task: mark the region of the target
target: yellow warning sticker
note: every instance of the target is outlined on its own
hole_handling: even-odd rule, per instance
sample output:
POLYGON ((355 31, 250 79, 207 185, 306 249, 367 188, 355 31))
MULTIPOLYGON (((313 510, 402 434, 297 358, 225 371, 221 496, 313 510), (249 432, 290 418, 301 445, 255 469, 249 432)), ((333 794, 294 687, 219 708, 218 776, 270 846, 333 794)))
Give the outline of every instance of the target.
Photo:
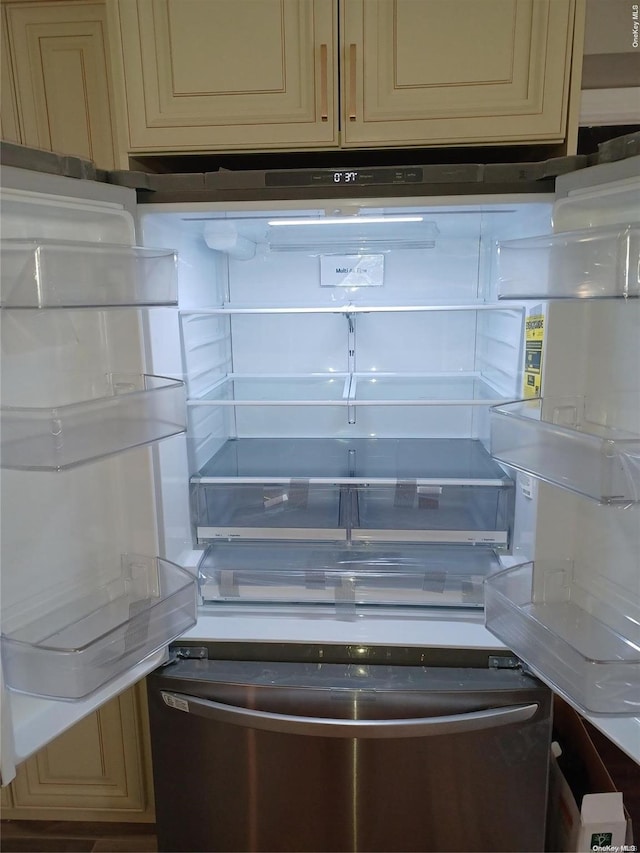
POLYGON ((541 396, 542 362, 542 356, 544 333, 544 315, 540 314, 528 315, 526 320, 525 343, 524 386, 523 390, 525 398, 537 397, 541 396))

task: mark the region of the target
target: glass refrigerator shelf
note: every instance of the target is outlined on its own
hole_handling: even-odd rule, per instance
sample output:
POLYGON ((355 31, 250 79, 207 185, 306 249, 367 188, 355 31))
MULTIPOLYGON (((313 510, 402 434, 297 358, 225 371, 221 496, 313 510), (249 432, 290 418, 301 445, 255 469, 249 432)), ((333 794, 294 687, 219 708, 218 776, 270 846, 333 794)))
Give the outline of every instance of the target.
POLYGON ((495 390, 491 385, 479 376, 462 374, 438 375, 365 373, 337 374, 316 375, 253 375, 229 374, 223 378, 205 395, 187 400, 189 406, 208 405, 241 406, 246 405, 274 405, 385 406, 484 406, 493 405, 509 399, 495 390))

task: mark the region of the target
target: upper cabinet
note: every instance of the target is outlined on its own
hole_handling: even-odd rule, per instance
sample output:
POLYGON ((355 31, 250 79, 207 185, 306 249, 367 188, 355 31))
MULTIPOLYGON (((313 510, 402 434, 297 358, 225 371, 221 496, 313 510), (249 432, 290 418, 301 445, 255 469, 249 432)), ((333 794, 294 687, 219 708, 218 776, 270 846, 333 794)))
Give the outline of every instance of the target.
POLYGON ((3 139, 91 159, 101 168, 127 167, 129 156, 175 153, 547 143, 570 153, 575 148, 585 0, 93 0, 2 0, 3 25, 1 126, 3 139))
POLYGON ((2 4, 2 138, 34 147, 93 160, 98 167, 108 169, 116 165, 116 141, 112 92, 108 59, 109 54, 105 2, 65 2, 58 0, 43 2, 9 1, 2 4))
POLYGON ((343 60, 342 89, 344 146, 363 146, 546 142, 558 142, 565 139, 574 23, 574 2, 568 0, 381 0, 347 0, 342 5, 343 60))
POLYGON ((337 104, 337 7, 333 0, 188 0, 119 0, 114 7, 114 33, 120 44, 129 132, 128 151, 135 152, 333 147, 338 143, 337 104))
POLYGON ((6 15, 6 10, 2 7, 0 11, 2 32, 0 36, 2 40, 0 52, 0 131, 2 139, 12 142, 21 142, 15 85, 11 65, 8 44, 8 39, 6 15))
POLYGON ((563 143, 571 150, 570 93, 578 89, 584 7, 582 0, 188 0, 111 0, 115 70, 119 74, 122 110, 128 117, 128 138, 121 144, 131 154, 178 152, 476 144, 563 143))

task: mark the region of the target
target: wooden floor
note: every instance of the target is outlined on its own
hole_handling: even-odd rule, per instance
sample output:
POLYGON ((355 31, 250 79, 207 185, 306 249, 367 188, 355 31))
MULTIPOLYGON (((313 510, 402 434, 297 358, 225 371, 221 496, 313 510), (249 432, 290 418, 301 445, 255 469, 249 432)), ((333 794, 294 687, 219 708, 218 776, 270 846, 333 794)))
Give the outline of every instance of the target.
POLYGON ((32 821, 22 821, 8 820, 1 822, 0 837, 0 850, 4 853, 57 853, 152 853, 157 850, 155 826, 150 824, 32 821))
MULTIPOLYGON (((0 849, 3 853, 76 853, 153 853, 157 848, 154 825, 144 824, 85 823, 41 821, 12 821, 1 822, 0 849)), ((587 723, 589 733, 618 789, 623 792, 625 805, 633 821, 635 843, 640 847, 640 767, 623 753, 604 736, 587 723)))

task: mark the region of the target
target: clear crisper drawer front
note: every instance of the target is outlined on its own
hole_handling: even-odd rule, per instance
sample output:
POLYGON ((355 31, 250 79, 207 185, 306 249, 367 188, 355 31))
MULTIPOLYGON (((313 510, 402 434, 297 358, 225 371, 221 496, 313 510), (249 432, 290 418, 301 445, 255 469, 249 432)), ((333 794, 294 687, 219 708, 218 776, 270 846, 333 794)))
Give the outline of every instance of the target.
POLYGON ((487 628, 536 671, 558 692, 587 712, 595 714, 630 714, 637 716, 640 703, 640 634, 637 621, 592 596, 580 587, 578 567, 560 564, 528 563, 493 574, 485 583, 485 616, 487 628))
POLYGON ((525 299, 631 297, 640 296, 640 226, 621 227, 605 227, 502 242, 498 243, 498 298, 525 299))
POLYGON ((205 602, 286 603, 334 605, 342 609, 357 605, 425 605, 437 607, 483 607, 483 578, 500 567, 497 558, 490 550, 451 546, 438 548, 404 544, 391 547, 359 545, 343 546, 321 543, 232 542, 212 544, 201 566, 201 594, 205 602))
POLYGON ((12 689, 29 694, 71 700, 86 696, 170 642, 196 622, 196 582, 194 577, 177 565, 158 558, 124 555, 120 575, 92 589, 80 591, 65 602, 50 603, 34 600, 30 612, 3 614, 2 657, 5 682, 12 689))
POLYGON ((310 484, 305 480, 293 480, 277 484, 195 484, 191 486, 192 518, 196 524, 198 541, 233 538, 254 539, 302 539, 345 540, 346 530, 340 527, 341 495, 339 487, 322 484, 310 484))
POLYGON ((379 541, 416 541, 438 543, 490 544, 495 547, 508 546, 513 490, 510 483, 500 486, 459 486, 417 485, 409 480, 392 486, 360 486, 354 489, 351 535, 354 540, 379 541))
POLYGON ((552 398, 526 400, 494 407, 491 411, 491 453, 498 460, 547 481, 603 503, 626 503, 640 501, 640 430, 633 431, 614 425, 640 423, 639 397, 635 394, 619 394, 609 400, 581 398, 552 398))
POLYGON ((2 285, 0 293, 0 305, 10 308, 44 308, 166 305, 177 303, 176 255, 171 250, 80 242, 12 239, 2 241, 2 285))
POLYGON ((513 510, 513 483, 477 440, 464 439, 239 439, 228 439, 191 480, 192 512, 200 540, 219 538, 276 538, 489 544, 499 547, 507 546, 513 510))
POLYGON ((174 379, 143 374, 107 374, 96 376, 86 374, 70 384, 77 402, 69 402, 69 393, 64 393, 59 402, 37 408, 5 405, 0 408, 1 426, 1 467, 29 470, 60 470, 184 432, 186 428, 185 396, 183 382, 174 379))

